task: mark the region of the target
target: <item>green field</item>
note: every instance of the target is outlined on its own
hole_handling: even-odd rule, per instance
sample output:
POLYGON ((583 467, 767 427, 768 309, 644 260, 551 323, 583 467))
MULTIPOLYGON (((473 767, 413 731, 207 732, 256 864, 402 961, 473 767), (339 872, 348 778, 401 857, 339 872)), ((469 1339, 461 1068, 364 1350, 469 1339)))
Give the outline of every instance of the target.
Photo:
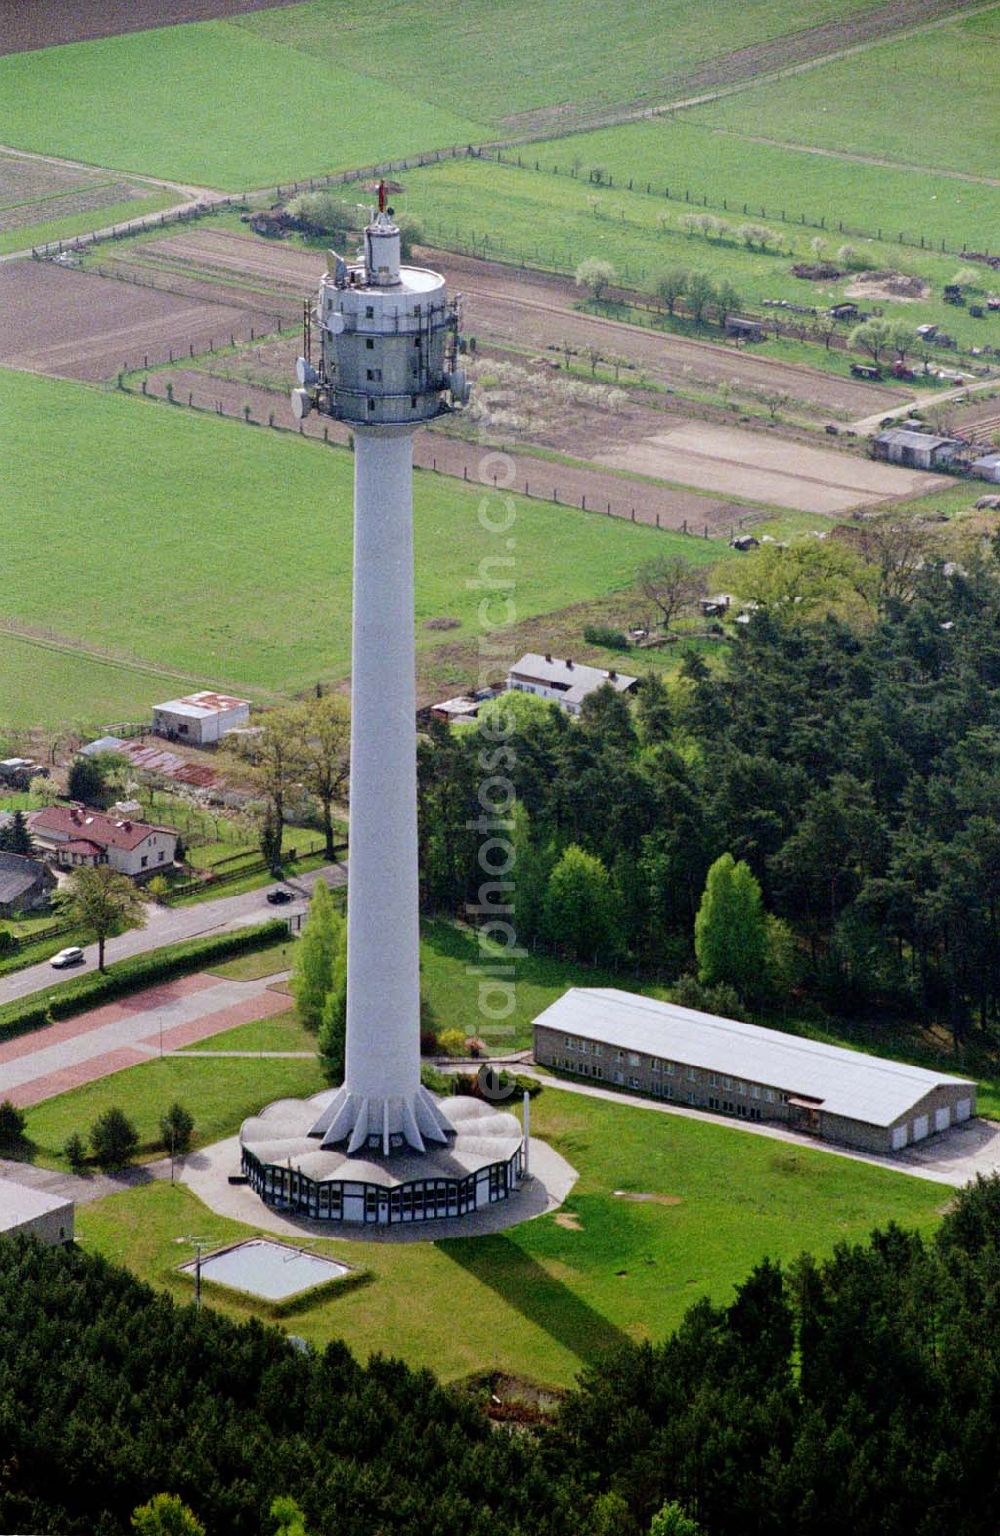
POLYGON ((177 682, 136 666, 85 656, 68 649, 32 642, 0 631, 0 721, 4 726, 23 727, 43 723, 88 726, 96 722, 123 721, 147 717, 152 702, 161 696, 176 696, 177 682))
MULTIPOLYGON (((726 114, 778 87, 767 86, 693 113, 659 118, 528 146, 521 151, 524 164, 577 172, 583 182, 596 167, 613 176, 616 188, 632 179, 636 188, 662 194, 669 188, 672 200, 660 207, 675 215, 687 192, 699 206, 705 196, 712 211, 738 221, 746 204, 748 217, 779 221, 783 213, 790 223, 824 224, 832 246, 851 238, 854 230, 873 237, 881 229, 890 240, 902 232, 910 242, 944 243, 953 250, 988 247, 1000 228, 1000 184, 991 186, 901 166, 866 165, 834 156, 754 141, 749 134, 768 132, 751 117, 744 133, 727 127, 726 114), (841 236, 837 227, 841 222, 849 231, 841 236), (724 126, 713 127, 718 112, 724 126)), ((825 142, 812 133, 802 143, 825 142)), ((807 238, 824 232, 810 227, 807 238)), ((821 133, 827 116, 819 114, 821 133)))
MULTIPOLYGON (((824 308, 842 299, 851 278, 816 283, 793 276, 792 262, 816 260, 810 243, 819 233, 833 253, 845 239, 834 229, 823 235, 812 227, 763 221, 785 237, 784 251, 748 249, 735 232, 743 221, 742 207, 717 212, 730 226, 723 240, 685 231, 683 220, 701 209, 624 187, 595 187, 585 179, 534 171, 534 158, 523 154, 524 167, 479 160, 447 162, 407 174, 407 194, 398 201, 421 222, 429 242, 456 246, 487 257, 574 272, 583 257, 598 256, 610 260, 624 284, 652 292, 664 270, 676 266, 705 271, 717 282, 728 279, 745 303, 758 307, 768 298, 824 308)), ((936 320, 963 343, 1000 342, 1000 316, 993 314, 979 320, 940 302, 940 288, 953 279, 961 258, 893 243, 854 239, 849 242, 867 269, 898 269, 925 278, 933 290, 926 301, 883 302, 884 314, 912 326, 936 320)), ((833 353, 832 366, 846 373, 849 359, 833 353)), ((813 365, 829 360, 820 348, 811 349, 813 365)), ((982 268, 981 285, 989 288, 994 274, 982 268)))
POLYGON ((18 148, 39 150, 96 165, 165 177, 199 186, 241 190, 480 138, 484 128, 444 107, 431 106, 407 91, 357 73, 333 53, 329 59, 305 58, 297 48, 221 21, 142 32, 0 58, 0 142, 18 148))
MULTIPOLYGON (((346 450, 117 393, 16 373, 0 372, 0 394, 5 422, 5 493, 11 514, 4 537, 4 599, 8 617, 89 644, 210 679, 215 685, 288 690, 345 675, 349 661, 352 458, 346 450), (48 474, 53 440, 59 442, 60 476, 48 474), (141 552, 142 580, 136 580, 135 558, 141 552)), ((693 559, 713 560, 714 545, 546 503, 516 499, 516 549, 499 552, 515 560, 513 597, 518 621, 630 585, 636 567, 655 552, 683 551, 693 559)), ((448 640, 472 637, 480 631, 478 566, 499 541, 479 522, 480 492, 446 477, 418 472, 415 478, 416 616, 419 647, 440 643, 427 621, 446 616, 461 621, 448 640)), ((94 718, 85 662, 71 690, 67 657, 26 647, 10 696, 0 699, 0 719, 94 718)), ((133 714, 142 697, 132 674, 94 667, 106 718, 133 714), (111 696, 118 675, 122 693, 111 696)), ((154 696, 171 684, 153 682, 154 696)))
POLYGON ((379 12, 365 0, 313 0, 309 4, 243 16, 234 24, 256 35, 290 45, 311 59, 335 61, 367 75, 377 59, 379 77, 429 102, 490 122, 547 105, 659 100, 664 88, 692 65, 711 56, 837 18, 854 9, 866 9, 870 0, 770 0, 767 5, 747 5, 738 0, 712 0, 711 6, 676 0, 653 8, 641 0, 623 0, 614 7, 612 36, 608 8, 598 0, 551 0, 545 5, 509 0, 499 10, 494 0, 466 0, 460 8, 442 7, 429 0, 400 0, 379 12))
MULTIPOLYGON (((864 154, 908 164, 996 177, 1000 160, 1000 115, 996 103, 996 58, 1000 35, 1000 7, 984 14, 951 22, 904 39, 880 44, 859 55, 812 69, 790 78, 754 87, 692 111, 690 118, 746 134, 864 154)), ((970 245, 977 234, 974 228, 968 235, 970 245)))
MULTIPOLYGON (((685 1310, 702 1294, 724 1303, 752 1265, 766 1254, 787 1261, 805 1248, 823 1256, 839 1241, 860 1240, 874 1226, 892 1221, 931 1230, 949 1194, 939 1186, 811 1149, 792 1147, 734 1129, 546 1088, 532 1106, 533 1130, 556 1146, 580 1175, 564 1209, 572 1224, 546 1216, 491 1237, 397 1244, 340 1241, 315 1245, 373 1274, 372 1284, 325 1299, 288 1321, 289 1330, 318 1344, 340 1335, 363 1357, 379 1349, 452 1377, 502 1367, 552 1384, 565 1384, 623 1337, 659 1339, 679 1322, 685 1310), (616 1189, 671 1196, 676 1203, 633 1202, 615 1196, 616 1189)), ((126 1264, 143 1278, 189 1300, 191 1285, 175 1273, 183 1258, 177 1239, 195 1233, 215 1244, 237 1239, 250 1229, 214 1216, 184 1190, 159 1183, 77 1209, 77 1230, 86 1247, 126 1264)), ((213 1288, 210 1305, 246 1314, 213 1288)), ((136 1070, 153 1074, 156 1063, 136 1070)))

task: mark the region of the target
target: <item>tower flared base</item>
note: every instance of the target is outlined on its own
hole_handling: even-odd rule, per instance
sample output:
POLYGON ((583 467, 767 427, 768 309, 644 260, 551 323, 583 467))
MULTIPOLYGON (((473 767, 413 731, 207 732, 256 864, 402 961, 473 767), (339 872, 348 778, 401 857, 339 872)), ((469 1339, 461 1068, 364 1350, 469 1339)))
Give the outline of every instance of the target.
POLYGON ((374 1096, 351 1092, 346 1084, 338 1090, 310 1130, 310 1136, 319 1137, 323 1150, 344 1146, 349 1157, 368 1150, 389 1157, 393 1152, 408 1151, 423 1153, 429 1144, 445 1145, 454 1128, 427 1089, 420 1084, 414 1093, 404 1096, 374 1096))

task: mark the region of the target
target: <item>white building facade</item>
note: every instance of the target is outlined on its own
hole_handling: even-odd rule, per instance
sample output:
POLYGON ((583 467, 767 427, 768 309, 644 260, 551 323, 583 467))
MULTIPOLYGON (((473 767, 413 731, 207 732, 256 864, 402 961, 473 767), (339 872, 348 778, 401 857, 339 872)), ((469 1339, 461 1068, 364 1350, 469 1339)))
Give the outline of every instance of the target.
POLYGON ((610 670, 603 670, 575 662, 571 658, 561 659, 548 654, 525 653, 510 669, 507 680, 507 689, 530 693, 547 701, 557 703, 570 714, 577 715, 585 698, 605 686, 609 686, 619 693, 630 693, 635 687, 638 679, 610 670))
POLYGON ((249 723, 250 713, 249 701, 210 691, 202 691, 185 697, 153 706, 152 729, 154 733, 175 740, 186 741, 193 745, 210 745, 216 743, 230 730, 246 727, 249 723))

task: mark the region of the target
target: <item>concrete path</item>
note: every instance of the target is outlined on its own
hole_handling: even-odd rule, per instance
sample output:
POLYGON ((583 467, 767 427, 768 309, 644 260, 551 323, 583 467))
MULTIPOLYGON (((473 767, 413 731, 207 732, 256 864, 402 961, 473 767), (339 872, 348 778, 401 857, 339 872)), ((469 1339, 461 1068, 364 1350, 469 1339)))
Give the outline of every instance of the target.
POLYGON ((148 1061, 152 1054, 176 1054, 179 1048, 236 1026, 287 1011, 291 1003, 287 994, 271 990, 271 978, 241 983, 199 972, 147 990, 0 1044, 0 1099, 9 1098, 20 1106, 31 1105, 133 1065, 148 1061))
MULTIPOLYGON (((304 915, 312 887, 322 878, 331 888, 346 885, 348 865, 338 862, 300 876, 294 876, 283 883, 297 893, 297 899, 288 905, 271 907, 265 899, 270 886, 246 893, 174 908, 149 906, 147 928, 130 931, 107 942, 105 959, 108 963, 197 936, 234 930, 278 917, 286 918, 304 915)), ((98 946, 92 945, 85 948, 85 964, 67 972, 56 971, 45 961, 0 979, 0 1004, 19 998, 96 967, 98 946)))
POLYGON ((926 408, 954 401, 959 401, 977 393, 993 391, 997 388, 997 379, 995 374, 988 378, 975 382, 952 386, 930 394, 917 395, 906 404, 849 423, 849 427, 861 437, 877 432, 887 419, 898 420, 905 418, 914 409, 926 410, 926 408))
POLYGON ((445 1238, 478 1236, 498 1232, 557 1208, 565 1201, 577 1179, 577 1171, 547 1144, 532 1137, 530 1148, 531 1176, 513 1197, 463 1217, 381 1227, 353 1223, 340 1227, 335 1223, 290 1217, 267 1206, 248 1186, 229 1185, 229 1176, 240 1172, 239 1137, 233 1137, 189 1155, 177 1178, 213 1211, 257 1229, 299 1239, 304 1235, 357 1242, 390 1243, 440 1240, 445 1238))
POLYGON ((553 1077, 528 1067, 521 1067, 521 1073, 535 1077, 549 1089, 579 1094, 657 1113, 692 1118, 738 1132, 764 1137, 954 1187, 961 1187, 977 1176, 1000 1172, 1000 1123, 977 1118, 891 1156, 881 1156, 843 1147, 775 1125, 749 1122, 690 1107, 666 1103, 635 1095, 553 1077))
POLYGON ((78 1175, 34 1166, 28 1163, 10 1159, 0 1159, 0 1177, 66 1199, 71 1199, 77 1204, 90 1203, 114 1194, 170 1176, 170 1161, 166 1159, 130 1167, 117 1174, 106 1174, 97 1172, 78 1175))

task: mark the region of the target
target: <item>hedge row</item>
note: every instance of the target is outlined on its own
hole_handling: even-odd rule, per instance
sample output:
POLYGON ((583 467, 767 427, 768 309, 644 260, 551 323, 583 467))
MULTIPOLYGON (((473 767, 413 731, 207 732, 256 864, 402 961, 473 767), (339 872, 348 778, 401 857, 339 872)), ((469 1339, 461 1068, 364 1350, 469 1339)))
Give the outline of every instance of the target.
POLYGON ((54 1020, 62 1019, 161 981, 165 981, 201 968, 207 963, 227 959, 264 948, 287 935, 287 925, 278 918, 233 932, 190 939, 114 963, 105 973, 95 972, 50 987, 0 1007, 0 1041, 40 1028, 54 1020))

